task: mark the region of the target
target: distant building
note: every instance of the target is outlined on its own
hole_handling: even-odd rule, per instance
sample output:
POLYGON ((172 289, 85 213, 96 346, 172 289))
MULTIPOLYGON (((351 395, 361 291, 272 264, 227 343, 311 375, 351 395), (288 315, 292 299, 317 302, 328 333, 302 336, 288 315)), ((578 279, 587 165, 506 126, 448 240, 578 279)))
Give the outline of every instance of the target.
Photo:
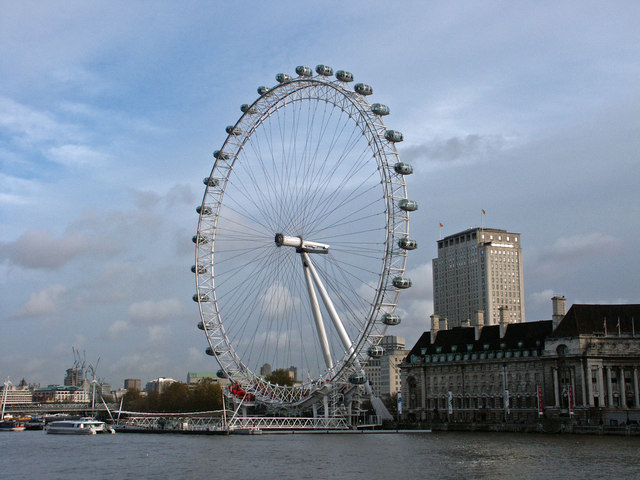
POLYGON ((51 385, 46 387, 38 388, 33 392, 33 403, 89 403, 89 392, 78 386, 67 386, 51 385))
POLYGON ((290 366, 288 369, 289 375, 292 381, 297 382, 298 378, 297 377, 298 370, 297 367, 294 366, 290 366))
POLYGON ((206 378, 213 382, 213 383, 217 383, 224 387, 225 386, 230 384, 230 380, 226 378, 219 378, 216 372, 188 372, 187 377, 187 385, 194 385, 199 383, 206 378))
POLYGON ((260 375, 264 377, 265 377, 272 374, 272 368, 270 364, 266 363, 260 368, 260 375))
POLYGON ((134 389, 139 391, 142 389, 141 384, 141 379, 125 379, 124 382, 124 387, 126 390, 130 390, 134 389))
POLYGON ((33 401, 33 396, 31 391, 26 384, 21 383, 18 387, 10 384, 5 386, 6 385, 0 385, 0 398, 3 398, 5 395, 5 387, 6 389, 6 405, 18 405, 31 404, 33 401))
POLYGON ((83 387, 85 380, 83 370, 75 367, 66 370, 66 373, 64 379, 64 386, 72 386, 83 387))
POLYGON ((554 320, 445 329, 435 329, 422 335, 401 365, 405 416, 415 421, 498 422, 516 422, 535 423, 541 417, 572 417, 575 421, 586 424, 640 422, 640 332, 636 332, 636 319, 640 319, 640 305, 575 305, 564 315, 564 297, 554 297, 554 320))
POLYGON ((497 229, 472 228, 446 237, 437 242, 438 257, 433 260, 434 315, 447 321, 447 328, 471 326, 481 313, 483 325, 496 325, 501 322, 510 323, 519 323, 525 321, 522 251, 520 241, 520 234, 497 229))
POLYGON ((159 377, 159 378, 152 380, 146 384, 145 389, 146 393, 156 392, 162 394, 167 387, 171 384, 176 382, 176 380, 170 378, 164 377, 159 377))
POLYGON ((401 374, 399 366, 409 351, 405 349, 405 340, 403 337, 391 336, 384 336, 380 344, 384 349, 384 355, 378 358, 370 358, 365 368, 365 373, 374 394, 379 397, 389 397, 400 391, 401 387, 401 374))

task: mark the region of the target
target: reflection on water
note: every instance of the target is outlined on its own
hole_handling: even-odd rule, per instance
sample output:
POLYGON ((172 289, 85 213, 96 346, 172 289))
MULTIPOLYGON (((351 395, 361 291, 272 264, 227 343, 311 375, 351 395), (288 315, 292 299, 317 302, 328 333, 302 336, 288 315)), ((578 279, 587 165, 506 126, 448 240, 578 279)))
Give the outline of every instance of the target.
POLYGON ((52 478, 57 479, 170 478, 197 479, 217 477, 251 479, 273 478, 284 479, 317 478, 330 479, 381 478, 418 479, 595 479, 599 478, 640 480, 640 437, 628 437, 484 433, 384 434, 299 434, 248 436, 211 436, 127 434, 86 436, 58 436, 35 432, 0 433, 0 449, 3 461, 1 478, 52 478))

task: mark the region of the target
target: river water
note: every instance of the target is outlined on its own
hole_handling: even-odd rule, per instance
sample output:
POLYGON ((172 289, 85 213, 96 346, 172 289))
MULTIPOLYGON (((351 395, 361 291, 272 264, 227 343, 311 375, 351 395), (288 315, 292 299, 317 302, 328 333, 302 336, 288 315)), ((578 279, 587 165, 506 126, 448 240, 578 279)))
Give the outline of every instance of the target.
POLYGON ((84 436, 51 435, 40 431, 0 432, 0 478, 14 479, 33 478, 62 479, 240 479, 412 479, 615 479, 640 480, 640 437, 586 436, 471 432, 357 434, 286 434, 251 436, 213 436, 166 434, 127 434, 84 436))

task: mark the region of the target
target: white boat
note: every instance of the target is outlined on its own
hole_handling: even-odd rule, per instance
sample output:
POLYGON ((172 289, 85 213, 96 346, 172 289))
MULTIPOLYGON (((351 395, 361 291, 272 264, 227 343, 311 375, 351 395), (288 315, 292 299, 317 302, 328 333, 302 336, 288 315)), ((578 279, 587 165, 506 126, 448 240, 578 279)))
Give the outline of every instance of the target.
POLYGON ((85 417, 80 419, 70 420, 63 420, 50 422, 46 427, 47 433, 56 434, 78 434, 93 435, 99 433, 113 433, 113 429, 106 426, 104 422, 85 417))

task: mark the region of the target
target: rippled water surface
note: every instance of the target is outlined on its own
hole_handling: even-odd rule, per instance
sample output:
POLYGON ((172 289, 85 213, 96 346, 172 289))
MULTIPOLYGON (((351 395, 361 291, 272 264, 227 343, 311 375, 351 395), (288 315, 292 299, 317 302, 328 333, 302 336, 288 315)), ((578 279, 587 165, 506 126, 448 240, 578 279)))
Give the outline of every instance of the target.
POLYGON ((86 436, 48 435, 42 432, 0 432, 0 448, 2 463, 0 478, 97 479, 161 478, 198 479, 214 478, 247 479, 275 478, 280 479, 352 479, 357 478, 380 479, 618 479, 640 480, 640 437, 629 437, 471 433, 310 434, 289 434, 250 436, 213 436, 126 434, 86 436))

